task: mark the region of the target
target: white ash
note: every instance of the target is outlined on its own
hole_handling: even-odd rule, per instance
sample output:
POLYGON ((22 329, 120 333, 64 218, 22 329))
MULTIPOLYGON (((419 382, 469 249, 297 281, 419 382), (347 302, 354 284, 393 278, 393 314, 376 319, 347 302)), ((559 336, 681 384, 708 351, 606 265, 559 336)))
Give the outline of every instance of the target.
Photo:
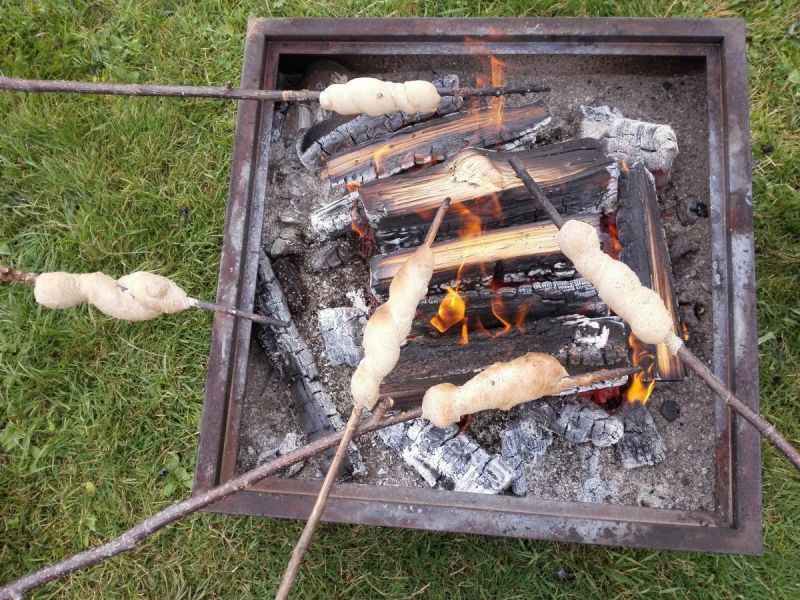
POLYGON ((636 500, 639 505, 647 507, 658 508, 670 508, 670 491, 663 485, 658 484, 653 486, 646 486, 640 487, 636 500))
POLYGON ((610 496, 616 493, 617 489, 615 485, 597 477, 593 477, 586 480, 577 490, 577 498, 579 502, 590 503, 602 503, 610 496))
POLYGON ((627 118, 617 109, 612 109, 607 106, 594 107, 581 105, 581 111, 584 117, 580 128, 580 136, 601 140, 606 150, 619 160, 625 160, 632 163, 641 160, 650 171, 669 171, 678 152, 677 138, 674 130, 668 125, 641 121, 627 118))
POLYGON ((514 480, 511 488, 514 495, 525 496, 527 492, 527 482, 525 472, 525 464, 531 465, 544 455, 552 442, 552 433, 543 427, 534 417, 518 420, 501 433, 501 454, 503 458, 514 470, 514 480))
MULTIPOLYGON (((278 446, 264 450, 258 456, 257 461, 257 465, 261 465, 300 448, 303 444, 298 433, 291 432, 286 434, 283 440, 278 446)), ((306 462, 300 462, 292 465, 277 476, 281 477, 292 477, 304 468, 306 462)))
POLYGON ((413 467, 429 486, 457 491, 488 494, 498 494, 508 489, 514 478, 514 469, 498 455, 491 455, 466 434, 458 434, 458 425, 453 425, 445 429, 436 428, 425 420, 418 419, 408 424, 398 424, 381 430, 377 433, 385 443, 399 453, 408 465, 413 467))
POLYGON ((338 307, 334 308, 323 308, 318 311, 318 320, 320 329, 325 345, 327 357, 331 365, 335 366, 346 364, 352 367, 356 367, 363 356, 363 349, 361 345, 361 339, 366 320, 363 311, 357 308, 345 307, 338 307))

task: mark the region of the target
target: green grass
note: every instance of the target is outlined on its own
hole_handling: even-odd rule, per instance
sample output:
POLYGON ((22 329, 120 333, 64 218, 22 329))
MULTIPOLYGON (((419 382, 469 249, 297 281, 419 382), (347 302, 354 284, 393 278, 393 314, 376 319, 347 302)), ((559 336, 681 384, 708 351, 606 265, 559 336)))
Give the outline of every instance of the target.
MULTIPOLYGON (((792 1, 638 0, 619 6, 614 0, 549 1, 271 1, 15 2, 0 0, 0 72, 15 76, 174 83, 218 84, 238 80, 245 27, 248 16, 610 16, 744 16, 748 24, 757 245, 762 407, 790 439, 800 442, 800 133, 800 8, 792 1)), ((195 459, 211 318, 197 311, 138 325, 115 322, 87 308, 55 313, 34 306, 29 289, 5 286, 0 297, 0 583, 102 541, 187 494, 195 459)), ((192 296, 214 298, 236 105, 206 101, 0 94, 0 260, 28 270, 104 270, 118 275, 140 267, 177 278, 192 296)), ((299 578, 296 597, 567 598, 721 598, 800 598, 800 477, 773 449, 764 447, 764 557, 754 558, 627 550, 362 527, 322 526, 299 578), (562 566, 573 575, 563 584, 553 575, 562 566)), ((236 597, 272 594, 301 528, 300 523, 199 514, 170 527, 138 550, 41 589, 38 597, 236 597)))

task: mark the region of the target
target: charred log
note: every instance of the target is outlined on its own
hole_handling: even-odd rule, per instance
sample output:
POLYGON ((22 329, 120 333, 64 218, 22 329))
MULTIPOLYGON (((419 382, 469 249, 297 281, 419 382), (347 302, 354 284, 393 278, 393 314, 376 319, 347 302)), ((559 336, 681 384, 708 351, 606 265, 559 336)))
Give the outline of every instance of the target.
MULTIPOLYGON (((628 171, 622 170, 620 186, 620 204, 616 218, 621 246, 620 257, 637 275, 642 283, 659 294, 673 317, 673 332, 679 335, 679 309, 676 297, 670 257, 661 220, 654 180, 643 164, 635 163, 628 171)), ((663 380, 683 380, 686 375, 685 366, 680 358, 671 354, 663 343, 651 349, 656 358, 656 375, 663 380)))
POLYGON ((503 145, 507 148, 516 147, 534 138, 535 131, 550 120, 549 110, 544 103, 539 102, 528 105, 504 109, 501 121, 496 111, 490 107, 453 114, 412 125, 394 133, 386 143, 370 143, 358 145, 346 152, 328 157, 322 176, 335 185, 352 184, 361 184, 398 173, 417 165, 443 161, 468 146, 489 147, 503 145))
MULTIPOLYGON (((259 258, 255 302, 256 311, 291 323, 289 327, 275 328, 268 326, 256 325, 256 335, 275 369, 289 387, 297 418, 307 438, 312 441, 344 427, 344 423, 329 394, 320 380, 313 354, 303 339, 292 319, 287 300, 266 255, 262 252, 259 258)), ((348 470, 355 475, 364 471, 363 462, 356 447, 352 445, 350 449, 348 470)))
MULTIPOLYGON (((557 229, 550 221, 495 230, 478 236, 435 243, 432 247, 434 254, 434 272, 429 289, 431 293, 441 293, 454 286, 457 272, 461 271, 459 290, 479 289, 489 287, 491 283, 513 285, 535 281, 547 281, 571 279, 575 277, 575 270, 559 250, 556 240, 557 229)), ((389 283, 413 249, 373 257, 370 261, 371 285, 374 294, 381 299, 387 293, 389 283)), ((589 214, 580 219, 599 227, 599 217, 589 214)))
MULTIPOLYGON (((423 239, 426 225, 431 213, 445 196, 451 196, 452 204, 440 229, 440 240, 465 234, 465 222, 472 232, 542 220, 547 217, 531 201, 528 193, 507 162, 512 153, 475 149, 467 149, 446 163, 363 186, 343 198, 316 211, 311 218, 312 235, 324 238, 343 234, 350 230, 351 209, 361 212, 374 230, 380 249, 386 251, 416 245, 423 239)), ((598 213, 613 209, 616 203, 618 171, 616 163, 605 154, 596 140, 576 140, 514 153, 536 177, 550 199, 563 214, 598 213)))
POLYGON ((666 454, 666 447, 647 406, 639 403, 625 405, 620 414, 624 427, 624 434, 617 444, 617 453, 624 468, 629 469, 645 466, 653 466, 663 461, 666 454))
POLYGON ((408 424, 401 424, 383 429, 377 432, 384 442, 398 452, 409 465, 432 487, 473 493, 498 494, 506 490, 511 485, 515 470, 498 455, 491 455, 466 434, 458 434, 458 424, 440 430, 421 418, 408 424))
MULTIPOLYGON (((424 393, 429 387, 445 381, 460 385, 494 362, 507 361, 532 351, 544 352, 554 355, 573 376, 598 370, 629 367, 627 336, 627 327, 621 319, 614 317, 589 318, 574 316, 539 320, 526 326, 525 331, 511 329, 499 340, 490 335, 478 333, 470 336, 468 344, 463 345, 458 331, 452 331, 438 338, 422 336, 410 340, 401 351, 400 359, 395 369, 383 382, 380 394, 392 397, 400 405, 406 406, 418 403, 424 393)), ((626 381, 622 379, 608 384, 620 385, 626 381)))
MULTIPOLYGON (((303 165, 312 170, 322 167, 331 156, 340 154, 364 145, 384 141, 403 128, 460 110, 463 104, 463 97, 444 95, 436 113, 420 113, 408 114, 399 112, 375 117, 368 115, 361 115, 354 117, 345 117, 336 114, 312 127, 297 141, 297 153, 303 165)), ((441 92, 453 91, 459 87, 458 75, 447 75, 432 81, 441 92)))

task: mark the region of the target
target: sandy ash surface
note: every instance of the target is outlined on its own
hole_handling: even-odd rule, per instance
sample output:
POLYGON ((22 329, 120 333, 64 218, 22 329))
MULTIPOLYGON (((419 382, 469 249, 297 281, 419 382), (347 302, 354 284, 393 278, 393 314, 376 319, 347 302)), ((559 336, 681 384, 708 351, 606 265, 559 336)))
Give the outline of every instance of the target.
MULTIPOLYGON (((671 181, 659 193, 663 222, 671 252, 681 313, 691 334, 689 345, 707 364, 711 356, 713 321, 711 285, 712 275, 709 218, 701 218, 686 226, 678 218, 678 204, 691 195, 709 205, 708 139, 705 83, 702 63, 685 59, 635 60, 622 58, 552 57, 506 57, 506 84, 541 83, 551 86, 551 92, 508 99, 511 106, 535 100, 546 100, 553 117, 536 143, 563 141, 577 137, 581 104, 610 106, 621 110, 627 117, 670 124, 676 131, 680 152, 675 162, 671 181)), ((545 458, 526 468, 530 498, 577 501, 577 492, 591 475, 603 479, 614 492, 604 501, 617 504, 638 504, 643 494, 656 488, 666 508, 714 510, 714 418, 712 397, 700 380, 691 375, 684 383, 658 383, 650 401, 650 411, 667 447, 666 460, 657 466, 626 470, 620 466, 613 448, 600 449, 592 460, 590 451, 556 437, 545 458), (670 423, 660 413, 661 404, 670 399, 677 401, 681 413, 670 423)), ((316 322, 319 308, 351 305, 345 292, 368 285, 368 268, 356 255, 342 266, 316 274, 303 268, 308 254, 319 246, 303 234, 308 214, 323 203, 326 196, 317 178, 308 173, 298 160, 294 149, 296 116, 291 107, 276 120, 281 135, 272 138, 263 242, 269 251, 279 230, 295 235, 290 251, 309 292, 304 313, 295 317, 299 329, 316 356, 322 380, 332 394, 345 421, 350 410, 349 385, 351 367, 330 367, 316 322)), ((247 389, 240 430, 239 470, 254 466, 260 453, 279 444, 287 432, 298 431, 287 390, 276 378, 257 344, 253 343, 247 389)), ((377 56, 367 65, 362 58, 345 61, 356 75, 386 76, 398 81, 457 73, 464 85, 475 84, 475 72, 487 70, 485 59, 441 56, 421 70, 422 58, 393 60, 391 64, 377 56)), ((422 479, 373 433, 357 442, 369 472, 358 484, 396 486, 426 486, 422 479)), ((509 412, 477 414, 469 433, 490 452, 499 452, 499 435, 509 422, 527 412, 523 405, 509 412)), ((312 464, 303 469, 297 477, 320 478, 320 465, 312 464)))

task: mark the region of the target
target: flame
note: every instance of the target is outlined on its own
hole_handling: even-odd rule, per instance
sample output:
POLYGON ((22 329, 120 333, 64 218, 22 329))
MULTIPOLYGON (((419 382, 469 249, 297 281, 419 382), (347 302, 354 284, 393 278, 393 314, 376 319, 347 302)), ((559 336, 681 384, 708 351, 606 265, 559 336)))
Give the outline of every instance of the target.
POLYGON ((447 294, 440 304, 437 315, 430 319, 430 323, 442 334, 458 323, 462 323, 462 339, 467 339, 465 313, 466 315, 466 304, 464 300, 457 290, 458 283, 455 288, 447 287, 447 294))
POLYGON ((648 347, 644 345, 631 333, 628 340, 632 351, 632 362, 633 366, 646 366, 645 370, 635 374, 631 377, 627 388, 625 391, 625 400, 630 403, 637 402, 646 404, 650 396, 655 385, 655 379, 654 375, 655 363, 654 356, 648 347))
POLYGON ((607 238, 604 244, 605 248, 604 247, 605 252, 618 261, 622 247, 619 237, 619 230, 616 221, 616 215, 603 215, 601 218, 601 227, 607 234, 607 238))
POLYGON ((356 219, 351 219, 351 230, 358 235, 360 239, 366 239, 368 232, 359 225, 356 219))
POLYGON ((361 183, 359 182, 349 182, 345 184, 346 191, 350 193, 351 193, 357 190, 361 187, 361 183))
POLYGON ((519 308, 515 316, 514 320, 514 324, 521 333, 525 333, 525 322, 527 314, 530 308, 530 303, 523 303, 519 308))
POLYGON ((460 345, 466 345, 469 343, 468 328, 467 320, 465 318, 462 323, 461 333, 461 337, 457 343, 460 345))
POLYGON ((386 154, 390 152, 393 148, 392 144, 384 144, 376 149, 373 154, 372 157, 376 174, 380 177, 383 164, 383 160, 386 154))
POLYGON ((500 337, 509 331, 512 325, 504 316, 504 304, 502 298, 498 293, 493 298, 491 304, 492 313, 497 320, 501 322, 503 329, 495 334, 493 337, 500 337))
POLYGON ((620 163, 620 168, 623 173, 628 174, 630 170, 627 161, 623 159, 620 163))
POLYGON ((458 213, 462 216, 463 220, 458 232, 459 238, 466 239, 478 236, 482 233, 483 229, 481 218, 467 208, 462 202, 454 206, 458 213))
POLYGON ((680 324, 681 326, 681 335, 683 339, 683 340, 688 342, 690 339, 690 334, 689 329, 685 321, 681 320, 680 324))

